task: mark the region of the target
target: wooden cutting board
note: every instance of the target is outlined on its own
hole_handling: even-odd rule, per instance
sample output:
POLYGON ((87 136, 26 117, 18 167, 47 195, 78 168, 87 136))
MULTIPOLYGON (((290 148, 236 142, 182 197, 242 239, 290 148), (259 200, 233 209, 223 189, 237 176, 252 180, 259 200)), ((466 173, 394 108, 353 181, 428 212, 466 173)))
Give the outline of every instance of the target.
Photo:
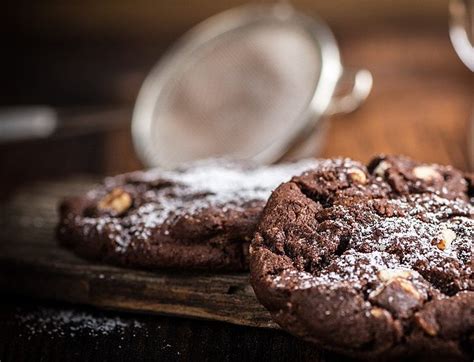
POLYGON ((92 185, 92 180, 75 181, 36 184, 21 191, 8 202, 0 206, 0 290, 6 294, 15 294, 45 299, 58 300, 95 306, 104 308, 165 314, 222 321, 249 326, 275 328, 268 312, 259 304, 249 283, 247 273, 215 274, 204 272, 185 272, 170 270, 140 271, 109 266, 80 259, 57 244, 54 231, 57 221, 57 206, 60 199, 67 195, 80 194, 92 185))

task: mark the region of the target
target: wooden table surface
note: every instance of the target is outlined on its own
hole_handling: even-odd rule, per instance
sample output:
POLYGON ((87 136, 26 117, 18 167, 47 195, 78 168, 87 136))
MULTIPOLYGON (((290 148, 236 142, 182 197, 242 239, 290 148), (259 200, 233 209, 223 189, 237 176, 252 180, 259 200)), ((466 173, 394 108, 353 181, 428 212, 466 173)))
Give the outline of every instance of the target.
POLYGON ((264 328, 279 328, 272 320, 268 311, 257 301, 246 272, 214 272, 191 270, 141 270, 121 268, 99 262, 95 262, 83 259, 59 245, 56 239, 56 228, 58 220, 58 205, 66 196, 82 194, 94 186, 96 181, 89 179, 82 179, 77 177, 69 180, 37 183, 18 191, 10 200, 0 204, 6 215, 0 219, 0 290, 6 293, 92 306, 122 311, 172 315, 176 316, 228 322, 233 324, 264 328))
MULTIPOLYGON (((446 24, 421 24, 404 26, 400 24, 380 24, 375 29, 361 23, 337 33, 345 63, 350 66, 368 68, 374 74, 374 89, 366 104, 353 115, 332 118, 328 135, 322 151, 323 156, 345 155, 365 161, 376 152, 403 153, 421 160, 452 164, 463 169, 468 169, 469 159, 467 148, 467 124, 472 110, 474 77, 458 60, 449 42, 446 24)), ((2 294, 0 301, 0 361, 33 360, 127 360, 131 359, 186 360, 287 360, 340 361, 342 357, 324 352, 279 330, 266 330, 190 319, 108 312, 88 308, 28 299, 2 294), (59 325, 64 315, 78 315, 113 326, 100 335, 88 329, 59 325)), ((111 173, 140 166, 130 152, 128 131, 113 133, 106 145, 106 153, 114 166, 106 170, 111 173), (117 144, 129 146, 117 149, 117 144)))
POLYGON ((441 29, 406 26, 406 28, 382 28, 380 34, 374 34, 367 28, 354 33, 349 33, 340 38, 343 58, 352 66, 365 67, 371 71, 374 77, 374 85, 372 93, 363 107, 350 116, 338 117, 332 120, 329 136, 323 152, 323 156, 344 155, 366 161, 375 153, 401 153, 421 160, 454 165, 462 169, 468 169, 470 160, 474 155, 468 155, 468 122, 473 117, 474 107, 474 74, 464 67, 455 54, 449 41, 448 33, 441 29))

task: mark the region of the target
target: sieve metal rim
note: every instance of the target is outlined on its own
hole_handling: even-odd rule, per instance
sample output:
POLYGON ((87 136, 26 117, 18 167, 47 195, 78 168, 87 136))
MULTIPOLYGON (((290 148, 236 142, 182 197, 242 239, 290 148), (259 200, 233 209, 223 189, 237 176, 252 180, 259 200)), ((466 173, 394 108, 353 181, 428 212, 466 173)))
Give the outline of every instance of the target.
POLYGON ((320 55, 320 71, 313 95, 310 100, 307 108, 299 117, 296 123, 300 127, 295 127, 287 132, 286 137, 275 142, 265 149, 252 157, 253 161, 264 163, 276 162, 293 145, 295 140, 301 137, 315 127, 330 105, 336 86, 343 72, 339 51, 335 38, 328 26, 317 17, 310 17, 296 11, 287 4, 280 4, 268 5, 260 4, 258 5, 248 5, 228 10, 213 16, 195 26, 179 39, 177 43, 160 59, 146 78, 139 92, 135 105, 132 118, 132 137, 135 149, 139 157, 145 165, 150 167, 161 166, 166 163, 158 160, 155 152, 156 148, 152 137, 153 117, 157 103, 168 80, 186 63, 189 56, 214 39, 228 32, 232 32, 256 23, 264 21, 274 21, 282 24, 287 23, 300 26, 314 41, 320 55))

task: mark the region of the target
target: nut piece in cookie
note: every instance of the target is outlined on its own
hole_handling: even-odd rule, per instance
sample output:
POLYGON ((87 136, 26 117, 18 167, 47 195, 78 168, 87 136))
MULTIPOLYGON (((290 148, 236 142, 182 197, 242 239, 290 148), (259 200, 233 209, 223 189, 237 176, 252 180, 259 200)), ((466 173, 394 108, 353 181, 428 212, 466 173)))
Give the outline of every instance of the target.
POLYGON ((413 272, 403 269, 383 269, 378 272, 378 276, 380 280, 384 282, 388 282, 393 280, 396 278, 400 278, 407 279, 413 276, 413 272))
POLYGON ((369 301, 386 309, 400 317, 405 317, 409 316, 411 310, 421 306, 424 298, 411 282, 403 278, 396 277, 369 294, 369 301))
POLYGON ((383 177, 385 175, 385 171, 390 168, 390 164, 387 161, 383 160, 375 167, 374 171, 373 169, 373 174, 379 177, 383 177))
POLYGON ((421 165, 422 166, 418 166, 413 169, 413 175, 417 178, 426 181, 438 180, 443 179, 441 175, 438 171, 437 172, 433 166, 421 165))
POLYGON ((445 249, 449 249, 451 245, 451 244, 456 238, 456 233, 452 230, 447 228, 443 228, 438 238, 434 239, 433 242, 437 247, 439 249, 444 251, 445 249))
POLYGON ((439 326, 433 318, 429 319, 427 319, 420 314, 421 313, 416 313, 415 316, 415 323, 427 334, 431 336, 435 336, 437 335, 439 330, 439 326))
POLYGON ((133 201, 131 195, 123 190, 121 187, 115 188, 100 200, 97 205, 98 210, 105 212, 110 212, 115 215, 119 216, 126 212, 132 205, 133 201))
POLYGON ((361 169, 357 168, 352 168, 348 170, 348 175, 351 180, 357 183, 364 184, 367 182, 367 178, 366 175, 361 169))

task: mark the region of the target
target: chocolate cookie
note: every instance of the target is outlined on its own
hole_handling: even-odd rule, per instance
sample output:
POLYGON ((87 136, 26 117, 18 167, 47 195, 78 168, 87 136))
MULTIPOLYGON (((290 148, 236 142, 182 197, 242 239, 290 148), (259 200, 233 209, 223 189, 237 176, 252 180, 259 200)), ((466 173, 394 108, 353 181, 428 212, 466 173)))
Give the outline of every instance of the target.
POLYGON ((295 163, 264 167, 260 167, 224 161, 211 161, 198 162, 174 171, 156 169, 143 172, 137 172, 106 179, 104 183, 84 196, 65 200, 60 207, 60 222, 57 233, 60 242, 82 256, 122 265, 147 268, 176 267, 239 270, 248 268, 248 246, 254 232, 256 223, 271 191, 281 183, 315 164, 315 160, 305 160, 295 163))
POLYGON ((292 333, 324 347, 362 358, 436 354, 436 359, 462 360, 472 358, 474 341, 474 277, 473 273, 474 209, 468 198, 468 185, 461 172, 447 166, 421 164, 402 157, 376 157, 368 167, 346 158, 323 161, 315 168, 276 188, 265 207, 250 249, 251 282, 259 300, 271 313, 276 322, 292 333))

